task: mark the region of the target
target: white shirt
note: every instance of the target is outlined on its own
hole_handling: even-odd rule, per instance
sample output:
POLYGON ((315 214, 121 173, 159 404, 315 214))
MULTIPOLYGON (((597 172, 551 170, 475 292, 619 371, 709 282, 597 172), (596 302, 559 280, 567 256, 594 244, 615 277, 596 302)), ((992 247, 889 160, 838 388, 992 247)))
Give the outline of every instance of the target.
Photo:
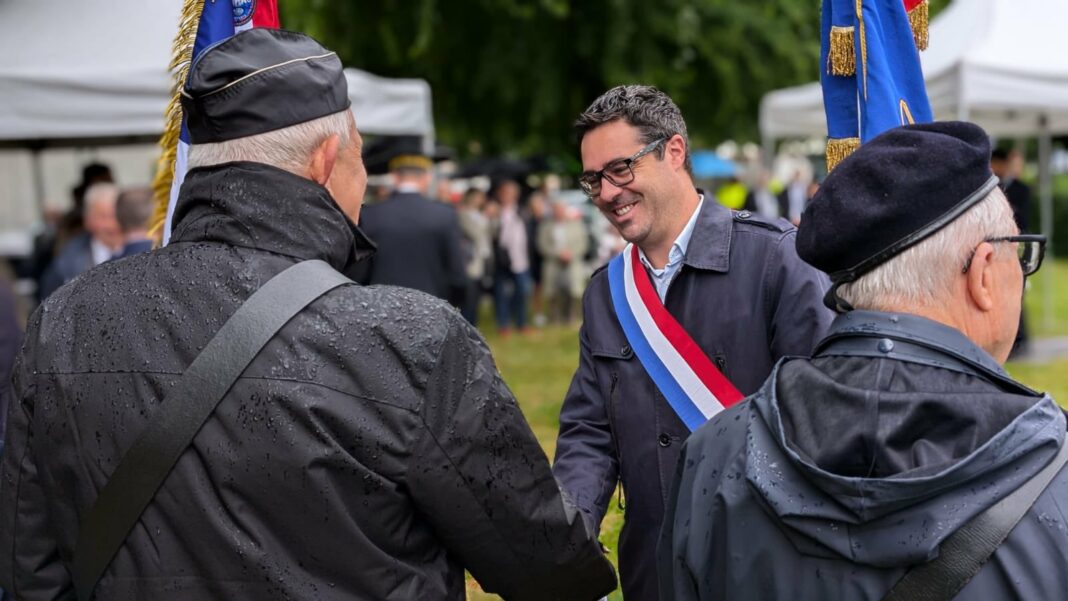
POLYGON ((94 266, 99 265, 109 260, 115 256, 116 252, 109 247, 91 238, 90 245, 94 266))
POLYGON ((681 268, 701 208, 705 197, 700 194, 699 201, 687 223, 674 242, 669 253, 668 261, 663 269, 654 269, 643 251, 639 247, 639 258, 652 276, 653 283, 662 302, 664 302, 669 286, 681 268))

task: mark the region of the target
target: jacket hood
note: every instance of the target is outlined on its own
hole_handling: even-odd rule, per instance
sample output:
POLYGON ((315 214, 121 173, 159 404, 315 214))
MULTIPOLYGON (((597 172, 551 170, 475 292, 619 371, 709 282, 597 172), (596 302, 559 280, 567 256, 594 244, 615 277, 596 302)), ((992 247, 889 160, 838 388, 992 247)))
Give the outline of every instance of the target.
MULTIPOLYGON (((983 377, 895 358, 819 356, 811 360, 781 361, 761 391, 753 397, 747 444, 746 478, 758 498, 802 553, 880 567, 909 565, 935 558, 939 543, 973 517, 1017 488, 1052 459, 1064 438, 1066 418, 1051 398, 1028 393, 1025 388, 1006 387, 983 377), (923 380, 945 383, 927 388, 900 385, 923 380)), ((979 350, 957 332, 948 328, 940 338, 956 357, 979 350)), ((867 334, 879 341, 884 333, 877 328, 867 334)))
POLYGON ((182 184, 174 215, 175 229, 170 243, 221 242, 229 245, 260 249, 302 260, 322 259, 343 273, 357 262, 373 254, 375 246, 343 212, 325 188, 310 180, 265 164, 250 162, 234 162, 190 170, 182 184))

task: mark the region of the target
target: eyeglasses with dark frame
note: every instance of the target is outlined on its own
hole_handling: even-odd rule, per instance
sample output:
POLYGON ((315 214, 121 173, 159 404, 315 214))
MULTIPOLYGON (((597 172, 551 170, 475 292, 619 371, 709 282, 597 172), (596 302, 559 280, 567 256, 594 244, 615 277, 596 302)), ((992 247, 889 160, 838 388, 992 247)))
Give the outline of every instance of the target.
MULTIPOLYGON (((1040 235, 1025 234, 1021 235, 989 238, 982 241, 992 244, 1006 242, 1018 243, 1017 252, 1022 271, 1025 277, 1033 274, 1040 268, 1044 255, 1047 240, 1046 236, 1040 235)), ((962 273, 968 273, 978 247, 978 245, 969 255, 962 269, 962 273)))
POLYGON ((636 178, 632 167, 637 160, 653 151, 669 138, 661 138, 650 143, 628 158, 615 160, 609 163, 600 171, 583 173, 579 178, 579 184, 584 193, 591 198, 598 196, 601 190, 601 181, 603 177, 615 186, 619 187, 629 184, 636 178))

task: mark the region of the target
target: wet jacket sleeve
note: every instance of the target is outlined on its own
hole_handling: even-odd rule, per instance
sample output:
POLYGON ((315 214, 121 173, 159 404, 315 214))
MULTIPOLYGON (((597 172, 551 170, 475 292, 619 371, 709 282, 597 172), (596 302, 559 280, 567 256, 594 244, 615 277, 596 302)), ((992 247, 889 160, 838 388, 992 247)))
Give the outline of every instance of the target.
POLYGON ((780 238, 773 260, 769 263, 764 275, 764 289, 768 290, 769 346, 774 360, 787 356, 810 356, 815 346, 824 336, 834 316, 833 312, 823 304, 823 297, 829 287, 829 281, 825 274, 816 270, 798 257, 795 247, 796 232, 792 231, 780 238))
POLYGON ((14 371, 14 394, 10 401, 5 447, 0 470, 0 586, 21 601, 49 600, 73 597, 71 579, 60 557, 50 525, 45 494, 41 484, 35 459, 32 427, 34 408, 35 384, 32 365, 32 342, 36 328, 31 325, 26 344, 16 363, 14 371))
POLYGON ((407 482, 413 499, 446 548, 463 564, 487 591, 494 592, 509 600, 593 600, 615 589, 615 573, 575 507, 563 497, 546 458, 513 397, 501 379, 483 342, 476 332, 454 314, 450 330, 428 380, 422 412, 425 430, 414 447, 407 482))
POLYGON ((607 409, 607 400, 603 396, 597 381, 585 324, 580 331, 580 362, 562 405, 560 417, 560 427, 553 470, 561 485, 574 499, 593 527, 598 530, 614 491, 618 477, 618 458, 607 409))

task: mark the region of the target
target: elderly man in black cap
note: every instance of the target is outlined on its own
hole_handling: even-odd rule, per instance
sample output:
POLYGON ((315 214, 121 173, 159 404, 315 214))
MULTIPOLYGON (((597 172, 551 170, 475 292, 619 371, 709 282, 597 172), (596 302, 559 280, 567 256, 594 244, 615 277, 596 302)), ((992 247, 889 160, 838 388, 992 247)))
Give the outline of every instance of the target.
POLYGON ((467 285, 460 240, 461 234, 457 212, 453 207, 428 198, 432 176, 432 160, 419 149, 420 139, 400 138, 388 163, 393 190, 390 196, 365 208, 361 220, 361 228, 377 246, 376 254, 367 261, 365 272, 360 278, 362 283, 402 286, 422 291, 447 301, 458 307, 463 303, 467 285))
POLYGON ((16 375, 0 491, 0 583, 20 600, 55 599, 396 599, 459 600, 465 598, 464 569, 507 599, 592 599, 614 588, 613 571, 576 510, 562 496, 539 447, 478 334, 440 300, 408 289, 356 286, 340 274, 370 252, 357 226, 365 182, 357 133, 338 56, 302 34, 253 28, 212 47, 193 64, 181 97, 193 143, 169 246, 103 266, 56 293, 32 318, 16 375))
POLYGON ((833 287, 828 299, 841 313, 811 359, 783 359, 759 392, 716 417, 690 438, 682 455, 659 547, 661 588, 664 599, 801 600, 985 600, 1062 598, 1068 589, 1066 515, 1058 499, 1068 498, 1068 475, 1059 472, 1065 460, 1065 416, 1053 400, 1012 380, 1001 367, 1014 341, 1024 278, 1040 267, 1044 239, 1019 235, 1010 208, 989 167, 990 148, 986 132, 969 123, 948 122, 900 127, 865 143, 830 174, 804 214, 796 248, 802 258, 831 276, 833 287))

